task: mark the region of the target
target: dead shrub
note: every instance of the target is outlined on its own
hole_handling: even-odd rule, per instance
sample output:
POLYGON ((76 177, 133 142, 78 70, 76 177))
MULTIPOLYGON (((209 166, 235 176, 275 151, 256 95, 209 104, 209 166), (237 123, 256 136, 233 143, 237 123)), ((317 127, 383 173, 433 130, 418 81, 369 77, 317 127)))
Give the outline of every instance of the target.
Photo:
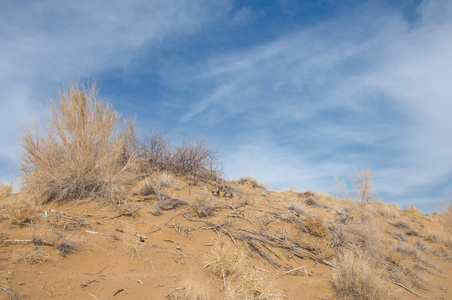
POLYGON ((98 90, 94 84, 88 87, 82 84, 71 85, 68 90, 60 93, 58 101, 52 102, 50 106, 51 113, 43 132, 39 131, 37 125, 24 127, 24 134, 22 142, 23 151, 22 153, 21 178, 27 191, 37 193, 42 199, 43 203, 51 201, 66 201, 74 199, 93 198, 100 198, 118 203, 121 201, 124 186, 136 178, 136 156, 134 152, 135 137, 134 124, 129 121, 124 121, 111 105, 104 103, 98 96, 98 90))
POLYGON ((256 178, 250 175, 245 175, 238 179, 238 183, 242 185, 248 185, 254 188, 264 188, 263 184, 258 182, 256 178))
POLYGON ((3 214, 9 221, 9 223, 13 225, 22 226, 31 224, 34 218, 34 215, 36 211, 36 203, 31 199, 26 199, 22 197, 14 200, 7 201, 2 208, 3 214))
POLYGON ((309 233, 313 235, 319 237, 323 237, 327 235, 328 229, 323 220, 321 219, 308 216, 305 221, 304 225, 309 233))
POLYGON ((338 268, 333 274, 333 283, 336 293, 343 299, 369 300, 388 299, 389 295, 380 274, 379 270, 375 265, 371 263, 367 257, 363 257, 362 254, 354 254, 350 252, 346 252, 340 262, 338 268))
POLYGON ((168 170, 170 166, 171 162, 172 153, 171 152, 171 138, 166 137, 167 131, 150 131, 144 138, 140 143, 140 150, 141 156, 147 163, 147 169, 142 170, 146 173, 150 173, 161 170, 168 170))
POLYGON ((0 199, 2 199, 10 195, 12 195, 11 194, 13 190, 13 183, 8 184, 6 183, 0 182, 0 199))
POLYGON ((216 180, 220 178, 221 173, 218 167, 215 152, 204 140, 195 140, 189 139, 184 141, 180 144, 175 145, 171 144, 171 138, 166 138, 166 132, 151 131, 140 144, 140 158, 145 162, 144 173, 151 173, 157 171, 166 171, 183 175, 189 175, 194 177, 195 179, 200 178, 210 180, 216 180))
POLYGON ((337 186, 346 200, 360 203, 364 207, 369 203, 375 201, 377 196, 374 190, 373 177, 370 170, 363 170, 359 171, 356 171, 356 176, 351 178, 351 182, 354 190, 352 194, 348 193, 346 183, 340 183, 336 177, 337 186))

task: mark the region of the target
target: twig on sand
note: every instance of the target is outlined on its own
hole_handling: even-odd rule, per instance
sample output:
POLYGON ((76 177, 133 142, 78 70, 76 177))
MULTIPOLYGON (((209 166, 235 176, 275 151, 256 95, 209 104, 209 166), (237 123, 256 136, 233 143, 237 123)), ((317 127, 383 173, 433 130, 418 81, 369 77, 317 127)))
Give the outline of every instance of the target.
POLYGON ((99 271, 95 273, 82 273, 85 275, 89 275, 93 276, 98 274, 105 270, 105 269, 109 267, 110 266, 107 266, 105 267, 99 271))
POLYGON ((417 293, 411 289, 407 287, 400 283, 394 282, 393 280, 393 283, 403 288, 413 294, 421 298, 429 298, 426 296, 424 296, 417 293))
POLYGON ((39 245, 54 246, 55 246, 55 243, 45 240, 40 239, 34 240, 22 240, 14 239, 12 240, 4 240, 0 241, 2 243, 34 243, 39 245))
POLYGON ((174 289, 169 293, 164 295, 165 297, 170 298, 169 296, 173 293, 179 290, 183 290, 186 288, 184 287, 179 287, 174 289))
POLYGON ((24 299, 17 295, 17 292, 13 289, 7 286, 2 285, 1 287, 0 285, 0 291, 2 291, 7 294, 14 300, 19 300, 24 299))
POLYGON ((94 295, 90 293, 88 294, 97 300, 101 300, 99 298, 94 295))
POLYGON ((298 267, 282 273, 280 274, 284 275, 288 274, 294 271, 296 271, 300 269, 304 269, 305 273, 307 277, 310 277, 309 274, 308 274, 305 266, 300 266, 302 267, 298 267))
POLYGON ((109 298, 115 297, 115 296, 125 290, 121 288, 121 289, 116 290, 113 294, 105 299, 106 300, 111 299, 109 298))
POLYGON ((81 285, 83 289, 84 288, 88 286, 92 283, 96 282, 100 282, 97 280, 89 280, 88 282, 80 284, 80 287, 81 285))
POLYGON ((99 232, 92 231, 88 230, 85 230, 85 232, 93 234, 95 234, 110 238, 114 239, 115 240, 120 240, 122 239, 116 236, 117 235, 112 235, 99 232))

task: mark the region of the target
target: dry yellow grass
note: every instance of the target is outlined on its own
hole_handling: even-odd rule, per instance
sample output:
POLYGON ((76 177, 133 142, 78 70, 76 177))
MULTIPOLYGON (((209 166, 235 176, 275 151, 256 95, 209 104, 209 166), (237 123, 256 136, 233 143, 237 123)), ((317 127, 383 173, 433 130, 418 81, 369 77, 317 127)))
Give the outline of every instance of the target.
POLYGON ((51 104, 51 115, 43 131, 39 131, 37 125, 24 127, 21 175, 27 191, 38 194, 44 203, 54 200, 63 201, 93 197, 107 199, 116 203, 122 200, 123 186, 136 178, 136 156, 133 152, 135 141, 134 123, 127 121, 123 121, 118 113, 109 105, 104 103, 98 96, 98 92, 95 85, 88 87, 79 84, 71 86, 66 92, 60 92, 59 100, 51 104))
POLYGON ((13 189, 13 183, 8 184, 6 183, 0 182, 0 199, 2 199, 8 196, 12 193, 13 189))
POLYGON ((369 261, 369 258, 365 257, 358 253, 346 252, 340 262, 339 267, 333 274, 334 288, 339 296, 344 299, 369 300, 388 299, 389 297, 388 289, 385 285, 378 268, 369 261))
POLYGON ((223 283, 223 287, 225 291, 225 298, 232 300, 245 299, 245 300, 262 299, 283 299, 282 293, 275 287, 274 283, 270 280, 259 270, 253 268, 251 264, 247 262, 245 252, 241 249, 237 248, 232 245, 228 244, 221 240, 217 244, 214 250, 210 253, 209 262, 209 266, 213 272, 223 283))

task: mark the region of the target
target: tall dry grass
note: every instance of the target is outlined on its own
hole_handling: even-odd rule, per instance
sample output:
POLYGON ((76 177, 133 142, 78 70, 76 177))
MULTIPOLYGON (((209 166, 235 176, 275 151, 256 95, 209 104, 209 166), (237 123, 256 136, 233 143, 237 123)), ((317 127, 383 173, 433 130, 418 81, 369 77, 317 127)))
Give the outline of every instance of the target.
POLYGON ((378 269, 370 262, 368 258, 358 253, 346 252, 340 262, 338 269, 333 273, 334 287, 338 295, 343 299, 369 300, 388 299, 388 292, 385 286, 378 269))
POLYGON ((124 185, 134 179, 136 175, 134 147, 135 139, 134 123, 123 119, 109 104, 104 102, 98 95, 98 90, 94 84, 88 86, 79 83, 71 86, 66 90, 60 92, 58 100, 51 103, 50 108, 50 116, 44 128, 41 132, 36 122, 31 126, 25 126, 22 144, 23 150, 21 160, 21 178, 26 190, 38 194, 44 203, 54 200, 59 201, 87 198, 101 198, 118 203, 121 199, 124 185))
POLYGON ((13 183, 8 184, 6 183, 0 182, 0 199, 2 199, 8 196, 12 193, 13 189, 13 183))

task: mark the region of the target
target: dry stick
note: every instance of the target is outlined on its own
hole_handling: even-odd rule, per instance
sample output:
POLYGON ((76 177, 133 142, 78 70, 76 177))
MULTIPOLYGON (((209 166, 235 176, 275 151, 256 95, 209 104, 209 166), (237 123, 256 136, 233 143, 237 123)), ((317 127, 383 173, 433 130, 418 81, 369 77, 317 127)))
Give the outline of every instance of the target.
POLYGON ((85 275, 92 275, 90 276, 96 275, 100 273, 105 270, 105 269, 109 267, 110 266, 107 266, 105 267, 99 271, 95 273, 82 273, 85 275))
POLYGON ((0 241, 2 243, 35 243, 41 245, 51 246, 55 246, 56 245, 52 242, 46 240, 42 240, 40 239, 35 241, 31 240, 21 240, 16 239, 12 240, 4 240, 0 241))
POLYGON ((125 290, 121 288, 121 289, 116 290, 111 296, 106 299, 106 300, 115 296, 125 290))
POLYGON ((80 284, 80 287, 81 285, 83 289, 84 288, 88 286, 92 283, 96 282, 100 282, 97 280, 89 280, 88 282, 80 284))
POLYGON ((18 296, 16 291, 13 289, 9 287, 5 286, 0 286, 0 290, 7 294, 14 300, 21 300, 22 298, 18 296))
POLYGON ((136 210, 132 212, 122 213, 118 215, 111 218, 111 219, 115 219, 123 216, 128 216, 133 217, 135 213, 139 210, 141 209, 140 208, 136 209, 136 210))
POLYGON ((88 294, 90 295, 97 300, 101 300, 99 298, 94 295, 90 293, 88 294))
POLYGON ((423 298, 429 298, 426 296, 424 296, 417 293, 411 289, 403 285, 403 284, 392 281, 395 284, 401 287, 417 296, 423 298))
POLYGON ((77 218, 63 212, 54 210, 52 209, 48 209, 44 211, 45 217, 48 218, 48 212, 51 212, 55 214, 59 214, 61 217, 80 223, 81 226, 85 226, 91 228, 92 228, 92 226, 82 218, 77 218))
POLYGON ((221 226, 227 224, 227 222, 221 225, 205 220, 196 220, 189 217, 184 213, 186 212, 182 212, 182 214, 187 220, 197 222, 203 222, 208 225, 210 226, 216 231, 220 230, 229 235, 235 246, 236 244, 236 242, 232 234, 221 226))
POLYGON ((169 298, 170 295, 176 291, 180 290, 184 290, 186 288, 184 287, 180 287, 173 289, 170 293, 163 295, 168 298, 169 298))
POLYGON ((172 218, 175 213, 181 209, 185 207, 180 207, 178 208, 170 214, 170 215, 167 219, 164 225, 164 227, 166 227, 168 223, 172 218))
POLYGON ((302 269, 304 269, 305 273, 307 277, 311 277, 308 274, 305 266, 300 266, 302 267, 298 267, 283 273, 280 274, 285 275, 297 270, 302 269))
POLYGON ((285 241, 271 235, 262 233, 257 233, 253 231, 244 229, 239 229, 239 230, 247 232, 253 234, 253 236, 248 235, 243 237, 253 239, 266 243, 275 247, 286 249, 290 249, 294 254, 298 256, 295 251, 301 252, 307 254, 312 259, 316 261, 319 261, 324 264, 333 268, 337 268, 338 267, 329 262, 322 259, 316 255, 311 252, 304 249, 300 248, 301 246, 297 247, 290 245, 288 245, 285 241), (271 241, 275 240, 280 243, 273 242, 271 241))
POLYGON ((117 235, 112 235, 98 232, 87 230, 85 230, 85 232, 93 234, 95 234, 103 236, 114 239, 115 240, 120 240, 122 239, 116 236, 117 235))

